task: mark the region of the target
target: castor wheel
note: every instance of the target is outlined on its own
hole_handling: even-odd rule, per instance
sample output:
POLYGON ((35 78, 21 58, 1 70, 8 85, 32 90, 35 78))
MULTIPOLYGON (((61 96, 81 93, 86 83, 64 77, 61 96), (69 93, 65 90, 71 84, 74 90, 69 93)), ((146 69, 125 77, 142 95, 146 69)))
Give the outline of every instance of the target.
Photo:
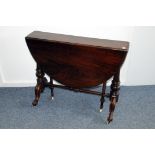
POLYGON ((32 103, 33 106, 36 106, 38 103, 37 99, 36 101, 35 99, 32 103))

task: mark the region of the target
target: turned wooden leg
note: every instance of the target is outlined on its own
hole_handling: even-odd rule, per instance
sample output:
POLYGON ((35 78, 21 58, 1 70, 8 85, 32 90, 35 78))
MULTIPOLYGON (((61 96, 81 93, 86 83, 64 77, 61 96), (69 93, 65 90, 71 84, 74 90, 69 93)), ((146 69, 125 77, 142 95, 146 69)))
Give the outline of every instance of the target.
POLYGON ((119 74, 120 76, 120 71, 118 72, 114 75, 114 77, 112 81, 110 95, 110 103, 111 101, 109 109, 109 115, 107 119, 108 123, 110 123, 113 119, 113 113, 115 109, 116 102, 118 102, 119 95, 120 85, 119 74))
POLYGON ((44 77, 44 73, 41 69, 39 65, 37 65, 36 73, 37 79, 37 84, 35 88, 35 98, 33 102, 32 103, 33 106, 36 106, 38 103, 40 97, 41 91, 42 93, 45 87, 45 82, 48 80, 44 77))
POLYGON ((112 96, 110 105, 109 110, 109 115, 107 119, 108 123, 110 123, 113 119, 113 114, 115 109, 116 101, 116 96, 112 96))
POLYGON ((35 98, 33 102, 32 103, 33 106, 36 106, 38 103, 40 96, 40 95, 42 91, 42 85, 41 84, 37 84, 35 88, 35 98))
POLYGON ((118 102, 119 97, 120 83, 119 77, 120 75, 120 70, 119 72, 115 74, 113 80, 112 81, 110 95, 110 102, 114 93, 116 97, 116 102, 118 102))
POLYGON ((103 107, 105 100, 104 96, 105 97, 106 84, 107 83, 103 83, 102 90, 102 92, 100 102, 100 112, 104 111, 103 110, 103 107))
POLYGON ((54 100, 54 89, 53 84, 53 80, 50 76, 50 83, 51 95, 52 100, 54 100))

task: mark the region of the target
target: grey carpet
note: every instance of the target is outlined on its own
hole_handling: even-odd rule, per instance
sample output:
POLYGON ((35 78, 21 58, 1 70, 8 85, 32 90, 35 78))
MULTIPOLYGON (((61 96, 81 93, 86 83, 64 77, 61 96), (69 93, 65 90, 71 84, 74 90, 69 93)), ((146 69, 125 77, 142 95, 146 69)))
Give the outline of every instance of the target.
POLYGON ((105 104, 103 112, 99 114, 99 103, 100 99, 99 96, 89 95, 90 94, 76 93, 71 91, 55 88, 54 92, 55 94, 55 100, 51 102, 49 99, 50 91, 47 87, 44 92, 41 96, 41 98, 37 107, 32 107, 31 104, 34 97, 34 88, 30 87, 22 88, 0 88, 0 128, 9 128, 32 129, 36 128, 41 129, 45 128, 46 129, 66 129, 70 128, 95 129, 112 129, 121 128, 125 129, 136 128, 155 128, 155 86, 138 86, 136 87, 121 87, 120 97, 119 102, 116 107, 114 115, 114 120, 111 124, 107 125, 105 121, 108 115, 109 102, 107 98, 105 104))

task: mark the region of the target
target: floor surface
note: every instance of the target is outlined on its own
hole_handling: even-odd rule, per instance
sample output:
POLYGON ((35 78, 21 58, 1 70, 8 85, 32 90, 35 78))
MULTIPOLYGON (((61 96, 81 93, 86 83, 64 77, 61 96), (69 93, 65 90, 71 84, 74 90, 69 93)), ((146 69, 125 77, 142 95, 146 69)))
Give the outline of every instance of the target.
POLYGON ((109 104, 109 100, 106 98, 104 109, 102 113, 99 112, 99 104, 100 100, 99 96, 92 95, 81 93, 76 93, 71 91, 55 88, 54 92, 55 96, 55 100, 51 102, 50 98, 50 91, 47 87, 44 92, 41 96, 38 106, 32 107, 31 103, 34 98, 34 88, 30 87, 14 88, 0 88, 0 128, 7 129, 11 128, 14 129, 18 128, 21 129, 71 129, 115 129, 119 128, 124 129, 128 129, 155 128, 155 86, 146 86, 124 87, 122 86, 121 88, 119 101, 115 109, 114 118, 113 122, 108 125, 107 126, 106 121, 108 114, 109 104))

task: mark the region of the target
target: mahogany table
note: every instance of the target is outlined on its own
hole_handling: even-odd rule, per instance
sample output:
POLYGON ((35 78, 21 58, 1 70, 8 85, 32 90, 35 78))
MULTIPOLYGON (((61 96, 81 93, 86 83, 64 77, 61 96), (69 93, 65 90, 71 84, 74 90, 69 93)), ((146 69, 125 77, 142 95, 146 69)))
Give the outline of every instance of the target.
POLYGON ((72 90, 82 92, 93 94, 101 96, 100 103, 100 111, 102 111, 104 102, 107 96, 110 100, 109 115, 107 119, 109 124, 113 119, 113 114, 115 107, 117 101, 118 103, 120 84, 119 76, 120 74, 120 69, 124 61, 128 51, 129 47, 129 43, 127 42, 93 38, 81 37, 43 32, 38 31, 34 31, 28 35, 25 39, 32 56, 37 64, 36 72, 37 80, 37 84, 35 88, 35 98, 32 104, 35 106, 37 105, 41 94, 46 86, 51 89, 51 95, 54 99, 54 95, 53 91, 54 87, 58 87, 72 90), (110 93, 105 93, 106 87, 106 82, 113 76, 110 93), (87 89, 101 84, 103 84, 102 88, 102 92, 94 91, 87 89), (57 85, 53 83, 53 79, 55 80, 63 85, 57 85), (50 81, 46 80, 45 73, 50 77, 50 81))

